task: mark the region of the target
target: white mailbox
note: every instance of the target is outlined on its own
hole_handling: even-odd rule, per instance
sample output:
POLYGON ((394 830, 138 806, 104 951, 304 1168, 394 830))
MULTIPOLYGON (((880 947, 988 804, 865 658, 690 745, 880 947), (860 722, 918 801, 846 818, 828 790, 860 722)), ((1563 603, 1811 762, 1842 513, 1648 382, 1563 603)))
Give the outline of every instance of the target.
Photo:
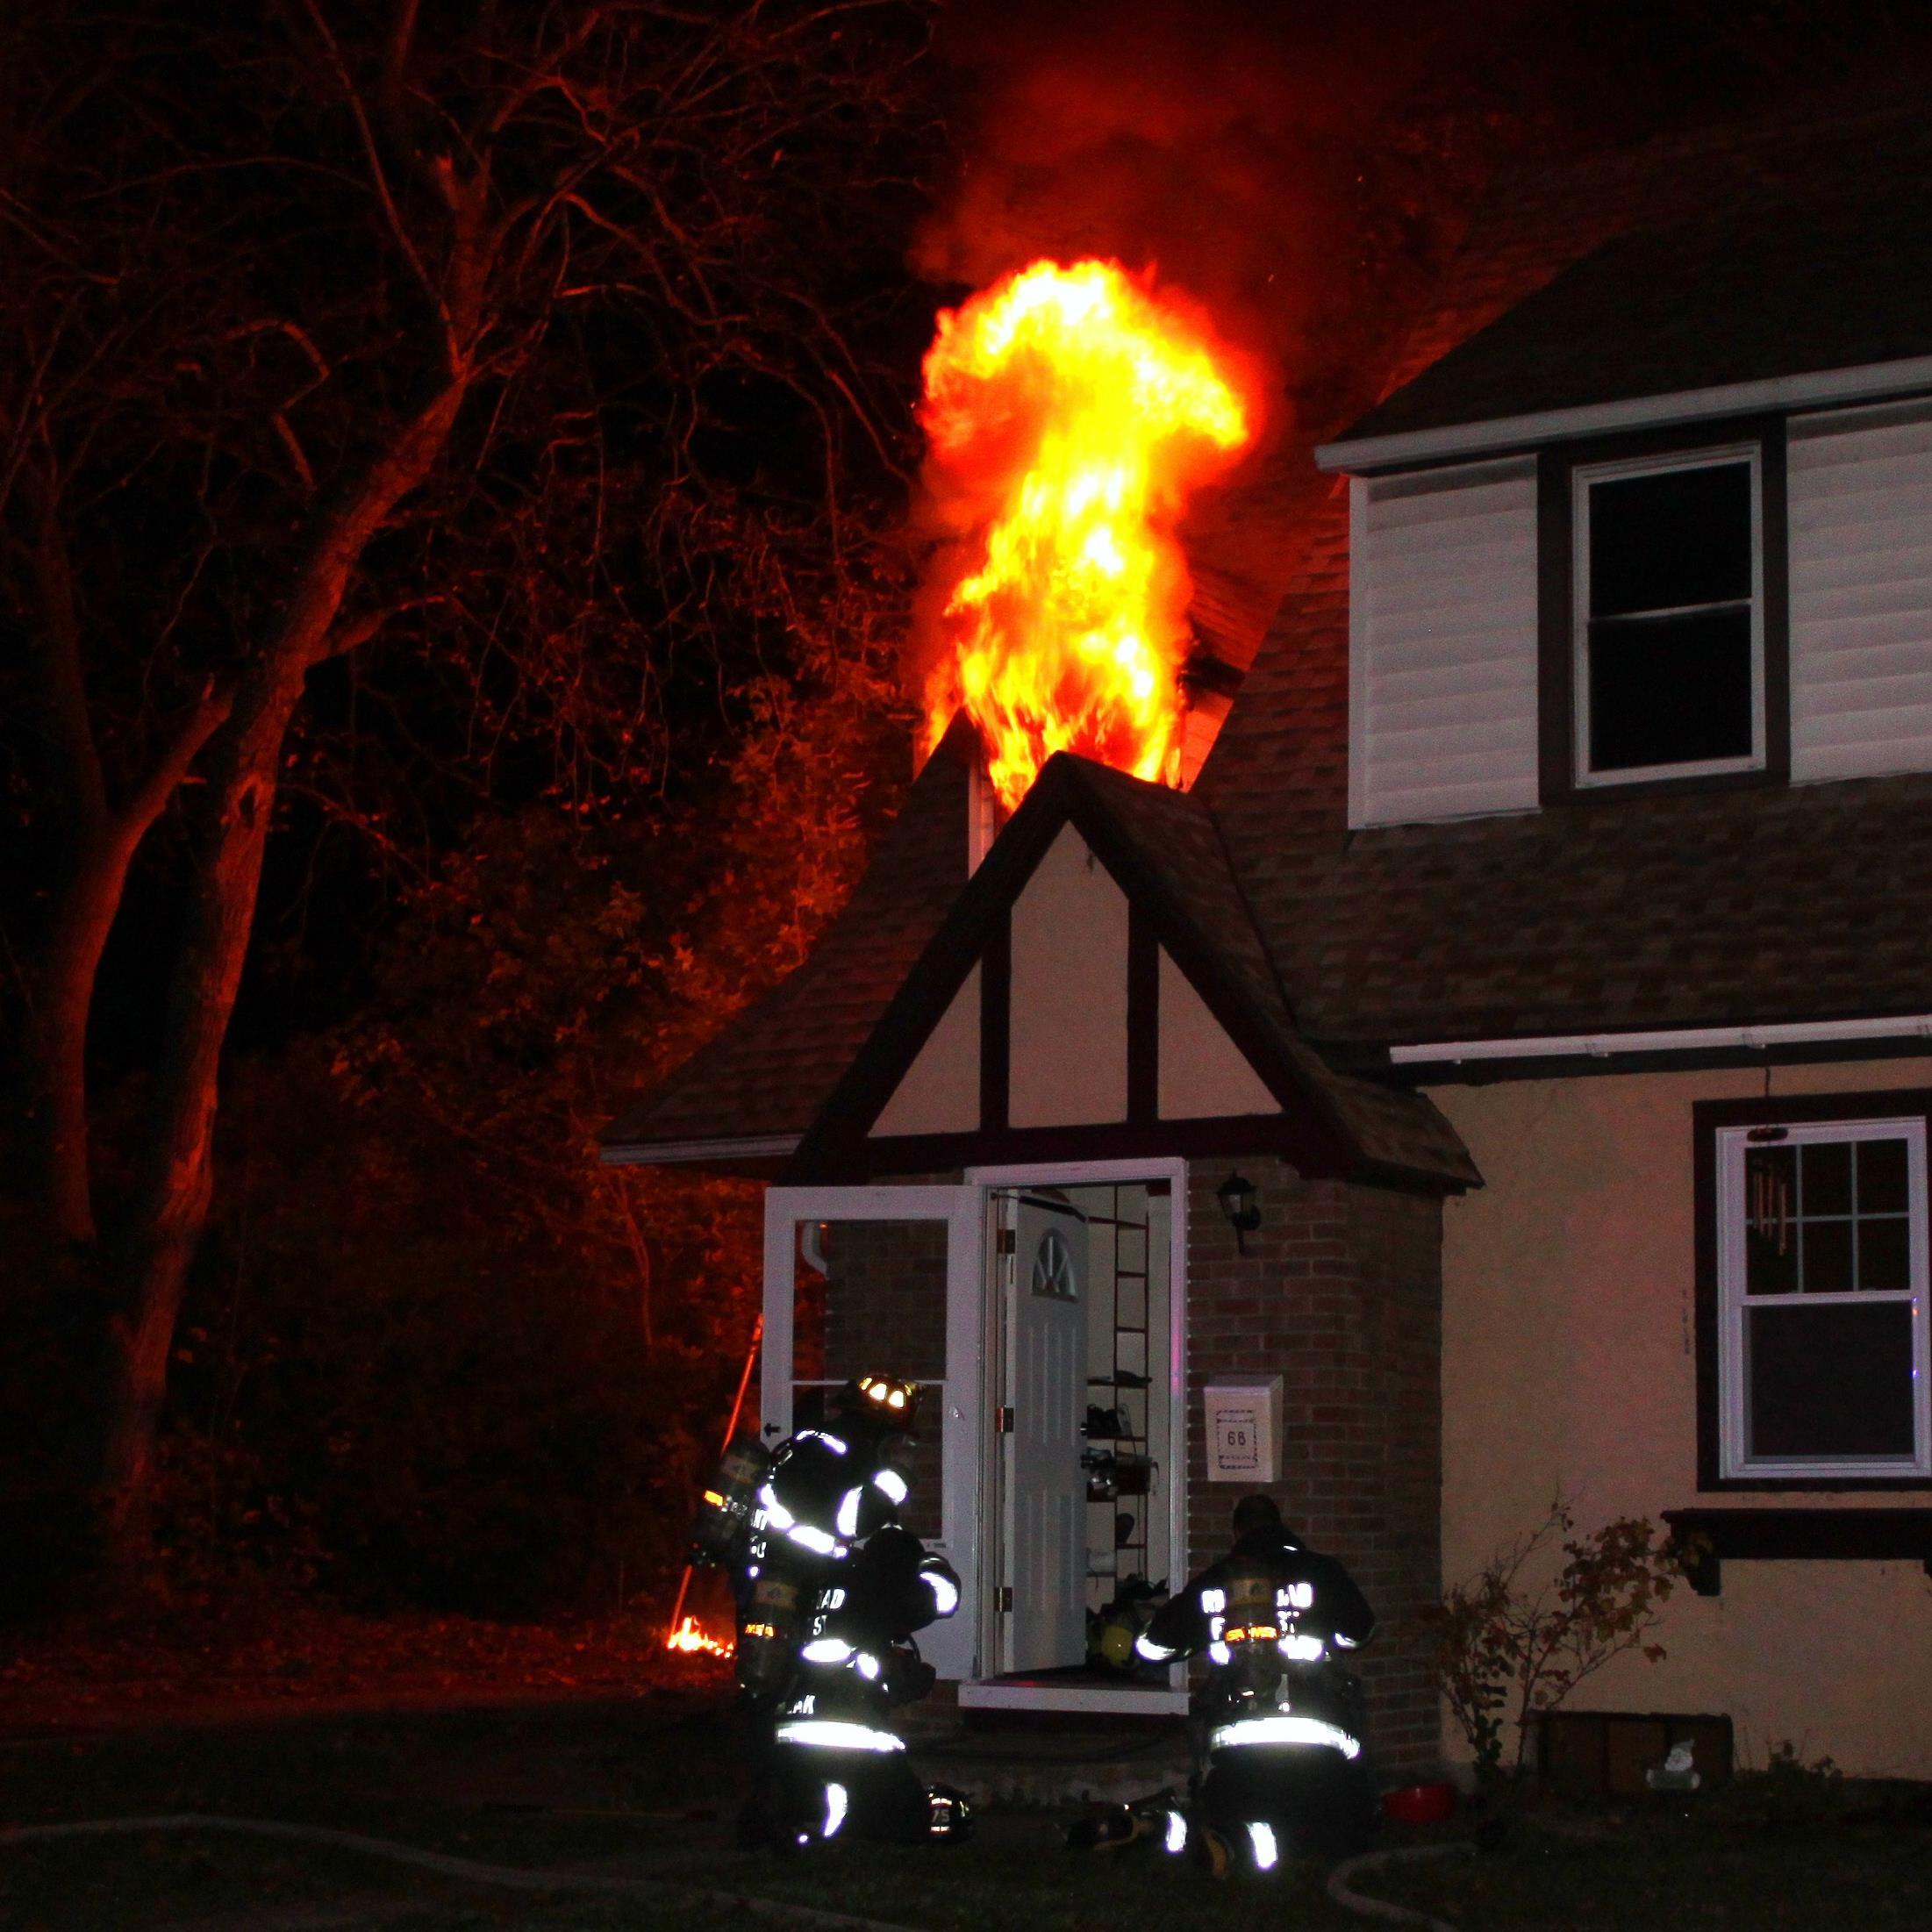
POLYGON ((1207 1475, 1209 1482, 1262 1485, 1279 1480, 1283 1380, 1278 1374, 1230 1377, 1207 1385, 1205 1391, 1207 1475))

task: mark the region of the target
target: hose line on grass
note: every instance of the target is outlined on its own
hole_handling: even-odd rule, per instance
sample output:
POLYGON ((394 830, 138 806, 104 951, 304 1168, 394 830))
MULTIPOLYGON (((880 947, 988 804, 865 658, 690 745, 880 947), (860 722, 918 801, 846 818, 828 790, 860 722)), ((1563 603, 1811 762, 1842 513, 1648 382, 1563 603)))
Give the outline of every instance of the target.
POLYGON ((682 1885, 672 1881, 501 1866, 426 1850, 392 1841, 330 1828, 206 1814, 182 1814, 68 1822, 0 1829, 0 1847, 81 1837, 137 1835, 167 1831, 208 1832, 301 1841, 363 1853, 460 1880, 528 1893, 583 1893, 622 1895, 672 1904, 715 1906, 806 1927, 819 1927, 840 1932, 916 1932, 902 1925, 737 1893, 682 1885))
POLYGON ((1328 1878, 1326 1889, 1328 1899, 1347 1910, 1395 1924, 1423 1928, 1423 1932, 1457 1932, 1449 1923, 1424 1912, 1354 1892, 1350 1881, 1368 1871, 1385 1865, 1471 1851, 1473 1847, 1461 1843, 1384 1850, 1358 1856, 1335 1866, 1328 1878))

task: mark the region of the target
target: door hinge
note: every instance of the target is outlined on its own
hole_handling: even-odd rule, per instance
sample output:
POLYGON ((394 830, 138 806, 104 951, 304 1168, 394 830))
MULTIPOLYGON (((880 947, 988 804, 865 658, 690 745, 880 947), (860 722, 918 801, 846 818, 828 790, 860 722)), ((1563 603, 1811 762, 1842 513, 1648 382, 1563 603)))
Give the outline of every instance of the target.
POLYGON ((1016 1229, 1003 1227, 996 1230, 994 1251, 997 1256, 1014 1256, 1017 1252, 1017 1234, 1016 1229))
POLYGON ((994 1426, 996 1434, 1005 1435, 1013 1433, 1015 1426, 1015 1415, 1013 1406, 997 1406, 994 1413, 994 1426))
POLYGON ((1013 1592, 1012 1585, 998 1586, 994 1592, 996 1613, 1011 1613, 1013 1608, 1013 1592))

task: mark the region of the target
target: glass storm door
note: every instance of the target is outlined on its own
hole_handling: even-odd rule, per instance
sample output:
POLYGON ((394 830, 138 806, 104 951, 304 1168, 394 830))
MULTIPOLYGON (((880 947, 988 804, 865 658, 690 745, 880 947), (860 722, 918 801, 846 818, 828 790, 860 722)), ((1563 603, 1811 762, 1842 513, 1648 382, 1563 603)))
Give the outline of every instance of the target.
POLYGON ((1081 1458, 1086 1361, 1086 1226, 1076 1209, 1026 1194, 1017 1203, 1013 1268, 1007 1289, 1007 1351, 1011 1456, 1006 1485, 1011 1528, 1012 1613, 1004 1661, 1007 1671, 1021 1672, 1080 1664, 1085 1659, 1086 1507, 1081 1458))
POLYGON ((981 1190, 970 1186, 770 1187, 766 1195, 763 1347, 761 1376, 761 1427, 768 1448, 822 1418, 834 1392, 849 1377, 867 1373, 915 1379, 924 1390, 905 1524, 951 1562, 962 1579, 962 1602, 955 1615, 918 1634, 921 1652, 944 1678, 967 1678, 976 1674, 982 1596, 979 1585, 979 1477, 984 1210, 981 1190))

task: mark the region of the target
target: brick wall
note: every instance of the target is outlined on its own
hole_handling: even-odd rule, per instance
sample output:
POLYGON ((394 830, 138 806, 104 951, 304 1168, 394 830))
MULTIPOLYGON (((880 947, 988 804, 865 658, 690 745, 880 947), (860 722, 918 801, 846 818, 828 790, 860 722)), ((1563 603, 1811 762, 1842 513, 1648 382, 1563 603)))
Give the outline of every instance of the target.
POLYGON ((1439 1707, 1422 1665, 1426 1636, 1418 1614, 1440 1593, 1441 1421, 1441 1206, 1437 1199, 1335 1182, 1304 1180, 1279 1160, 1197 1163, 1191 1176, 1189 1213, 1189 1537, 1191 1570, 1226 1552, 1239 1485, 1206 1483, 1202 1386, 1225 1374, 1281 1372, 1284 1381, 1283 1479, 1269 1489, 1306 1542, 1346 1562, 1378 1615, 1379 1629, 1359 1661, 1368 1695, 1371 1742, 1382 1770, 1425 1769, 1440 1759, 1439 1707), (1213 1191, 1234 1167, 1256 1184, 1262 1220, 1241 1254, 1213 1191))

